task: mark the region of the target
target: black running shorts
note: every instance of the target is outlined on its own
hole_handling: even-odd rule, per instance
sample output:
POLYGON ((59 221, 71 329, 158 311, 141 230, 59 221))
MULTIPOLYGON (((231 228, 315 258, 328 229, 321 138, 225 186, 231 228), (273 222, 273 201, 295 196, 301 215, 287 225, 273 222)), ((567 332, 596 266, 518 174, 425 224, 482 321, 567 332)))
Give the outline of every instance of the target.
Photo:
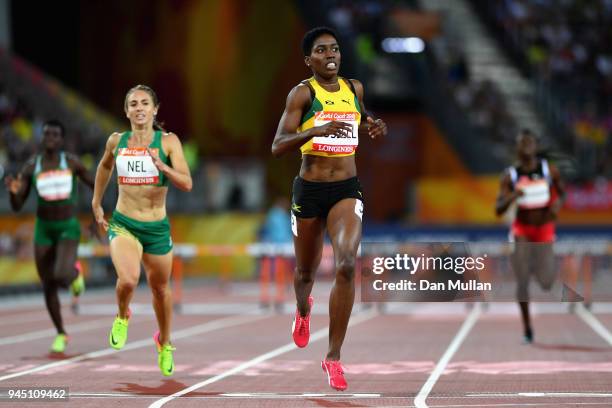
POLYGON ((317 217, 326 218, 330 210, 335 204, 343 199, 350 198, 358 199, 355 210, 360 219, 362 218, 363 208, 363 198, 361 185, 357 177, 353 177, 345 180, 330 182, 317 182, 307 181, 298 176, 294 179, 292 197, 292 213, 295 217, 302 218, 308 218, 317 217))

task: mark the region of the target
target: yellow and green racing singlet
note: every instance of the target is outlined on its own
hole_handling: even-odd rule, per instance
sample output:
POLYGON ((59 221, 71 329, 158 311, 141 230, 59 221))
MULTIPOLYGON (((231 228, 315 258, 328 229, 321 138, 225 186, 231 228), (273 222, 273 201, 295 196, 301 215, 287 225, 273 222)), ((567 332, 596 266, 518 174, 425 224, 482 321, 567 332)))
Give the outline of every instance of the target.
POLYGON ((302 132, 311 128, 323 125, 328 122, 337 121, 348 123, 352 125, 352 133, 348 136, 331 135, 327 136, 315 136, 301 146, 300 149, 303 155, 311 155, 331 157, 341 157, 354 155, 358 145, 358 129, 361 118, 360 106, 357 97, 347 84, 345 78, 339 78, 338 82, 340 87, 339 91, 331 92, 326 90, 313 78, 306 80, 314 91, 314 96, 311 108, 303 116, 297 131, 302 132))

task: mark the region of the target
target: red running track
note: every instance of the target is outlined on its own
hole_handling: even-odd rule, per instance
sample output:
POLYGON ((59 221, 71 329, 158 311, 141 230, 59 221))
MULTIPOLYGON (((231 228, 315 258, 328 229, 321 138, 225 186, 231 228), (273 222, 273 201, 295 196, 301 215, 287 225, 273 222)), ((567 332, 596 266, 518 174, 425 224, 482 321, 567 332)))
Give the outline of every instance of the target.
MULTIPOLYGON (((319 365, 327 345, 327 285, 317 285, 312 326, 313 340, 305 350, 292 347, 290 333, 293 305, 287 304, 283 313, 261 312, 257 305, 258 294, 256 285, 232 285, 224 290, 210 285, 190 285, 184 290, 185 314, 175 314, 173 329, 177 373, 169 379, 162 377, 157 368, 155 348, 151 336, 157 327, 149 306, 150 296, 146 288, 139 289, 134 301, 135 312, 130 327, 127 348, 118 352, 108 348, 107 335, 114 315, 114 294, 108 290, 87 293, 80 308, 82 314, 74 315, 66 308, 64 314, 71 341, 65 355, 50 355, 47 350, 54 336, 40 295, 24 302, 6 298, 0 305, 0 324, 3 328, 0 340, 0 387, 69 387, 70 399, 50 406, 93 407, 117 405, 123 407, 412 407, 612 407, 612 314, 598 313, 595 304, 595 315, 581 308, 574 314, 567 313, 567 305, 548 304, 534 307, 535 345, 521 345, 518 309, 514 304, 494 304, 482 312, 479 307, 471 311, 462 304, 390 304, 385 315, 357 303, 343 351, 349 388, 344 394, 331 390, 319 365), (195 385, 200 385, 182 396, 182 391, 195 385)), ((1 401, 0 407, 46 406, 48 404, 1 401)))

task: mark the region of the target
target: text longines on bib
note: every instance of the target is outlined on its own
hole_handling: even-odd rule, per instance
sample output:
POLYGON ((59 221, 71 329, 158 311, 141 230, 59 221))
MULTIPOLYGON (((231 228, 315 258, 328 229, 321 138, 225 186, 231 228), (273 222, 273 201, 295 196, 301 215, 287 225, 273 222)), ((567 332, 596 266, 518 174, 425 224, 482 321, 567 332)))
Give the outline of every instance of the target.
POLYGON ((351 133, 347 135, 316 136, 312 139, 314 151, 324 152, 332 154, 350 154, 354 152, 359 144, 358 136, 359 112, 330 112, 320 111, 315 113, 314 126, 321 126, 333 121, 338 121, 348 123, 352 126, 351 133))

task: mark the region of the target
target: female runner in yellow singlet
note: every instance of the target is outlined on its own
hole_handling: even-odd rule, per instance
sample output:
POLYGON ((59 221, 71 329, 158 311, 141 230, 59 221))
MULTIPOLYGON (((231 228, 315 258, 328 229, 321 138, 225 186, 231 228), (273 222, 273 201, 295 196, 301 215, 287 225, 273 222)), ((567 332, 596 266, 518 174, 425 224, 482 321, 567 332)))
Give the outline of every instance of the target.
POLYGON ((354 301, 354 280, 356 256, 361 237, 363 206, 362 190, 356 174, 355 154, 360 136, 379 137, 387 133, 387 126, 381 119, 376 120, 366 113, 363 101, 364 90, 360 81, 338 77, 341 56, 336 34, 330 28, 318 27, 305 34, 302 44, 306 65, 312 70, 313 76, 294 87, 288 95, 285 109, 280 120, 271 151, 276 156, 300 147, 302 160, 299 176, 294 179, 291 214, 296 260, 294 283, 297 305, 293 328, 293 339, 298 347, 305 347, 309 341, 310 329, 310 314, 313 302, 311 294, 315 274, 321 259, 325 230, 329 235, 335 256, 335 280, 330 297, 329 310, 330 318, 328 351, 322 365, 331 387, 342 391, 348 387, 340 361, 340 350, 343 343, 354 301), (363 126, 360 119, 365 115, 366 122, 363 126))

